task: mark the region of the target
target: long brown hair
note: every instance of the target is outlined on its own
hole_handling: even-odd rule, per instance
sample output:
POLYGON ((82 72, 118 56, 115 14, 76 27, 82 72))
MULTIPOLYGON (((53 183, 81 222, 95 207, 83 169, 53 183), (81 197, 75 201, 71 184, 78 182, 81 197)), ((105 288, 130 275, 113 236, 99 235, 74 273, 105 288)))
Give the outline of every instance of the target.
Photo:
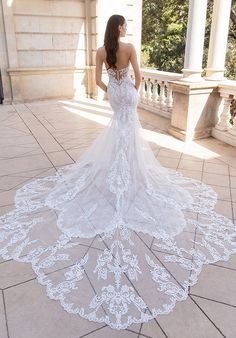
POLYGON ((119 47, 118 40, 120 33, 118 28, 120 24, 122 26, 125 22, 125 18, 121 15, 112 15, 109 19, 107 23, 104 39, 104 44, 107 56, 106 55, 106 60, 109 66, 108 68, 112 67, 116 69, 117 68, 116 64, 117 60, 116 54, 118 50, 119 47))

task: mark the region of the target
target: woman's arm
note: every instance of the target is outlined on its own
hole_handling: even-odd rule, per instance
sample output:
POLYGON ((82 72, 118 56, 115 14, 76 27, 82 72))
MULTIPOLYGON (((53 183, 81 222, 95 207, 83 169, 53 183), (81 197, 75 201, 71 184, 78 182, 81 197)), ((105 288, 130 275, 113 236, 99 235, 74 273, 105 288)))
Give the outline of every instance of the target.
POLYGON ((130 61, 132 65, 134 71, 135 79, 135 88, 138 90, 139 87, 141 82, 141 75, 137 58, 137 56, 135 48, 132 43, 131 45, 130 43, 131 48, 130 61))
POLYGON ((102 68, 103 62, 101 54, 101 52, 100 47, 97 51, 96 56, 96 83, 100 88, 106 92, 107 92, 107 87, 103 81, 102 80, 102 68))

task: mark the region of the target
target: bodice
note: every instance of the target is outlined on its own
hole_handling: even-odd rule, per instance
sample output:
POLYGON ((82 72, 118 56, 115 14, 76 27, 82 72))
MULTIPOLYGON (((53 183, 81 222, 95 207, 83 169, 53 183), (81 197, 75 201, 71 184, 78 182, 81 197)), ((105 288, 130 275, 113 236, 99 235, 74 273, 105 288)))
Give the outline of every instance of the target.
POLYGON ((109 101, 114 112, 115 117, 122 121, 122 127, 118 126, 123 129, 125 128, 129 128, 128 120, 132 121, 137 118, 136 105, 137 107, 138 94, 130 75, 129 66, 122 68, 117 70, 112 68, 106 69, 109 77, 108 90, 108 95, 109 101))
POLYGON ((107 72, 109 76, 109 79, 116 80, 116 81, 119 85, 122 81, 124 79, 129 77, 129 66, 119 69, 115 69, 111 68, 107 69, 107 72))

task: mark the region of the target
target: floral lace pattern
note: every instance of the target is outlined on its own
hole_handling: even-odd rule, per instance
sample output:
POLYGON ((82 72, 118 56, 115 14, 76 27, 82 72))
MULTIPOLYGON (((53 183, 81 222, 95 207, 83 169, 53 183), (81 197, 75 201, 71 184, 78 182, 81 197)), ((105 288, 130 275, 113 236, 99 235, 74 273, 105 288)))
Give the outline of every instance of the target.
POLYGON ((172 311, 177 301, 185 300, 188 295, 188 288, 196 283, 203 265, 229 259, 230 255, 236 252, 236 232, 234 224, 230 220, 214 211, 218 196, 213 189, 200 181, 184 177, 181 173, 162 167, 153 154, 149 145, 141 136, 142 129, 137 114, 137 93, 126 67, 118 72, 109 69, 108 97, 114 113, 110 123, 95 141, 76 163, 62 168, 54 175, 32 181, 18 190, 15 197, 15 209, 0 217, 0 254, 5 260, 10 259, 20 262, 30 263, 39 283, 45 285, 48 297, 58 301, 67 312, 100 323, 105 323, 115 329, 124 329, 133 323, 147 322, 160 314, 167 314, 172 311))

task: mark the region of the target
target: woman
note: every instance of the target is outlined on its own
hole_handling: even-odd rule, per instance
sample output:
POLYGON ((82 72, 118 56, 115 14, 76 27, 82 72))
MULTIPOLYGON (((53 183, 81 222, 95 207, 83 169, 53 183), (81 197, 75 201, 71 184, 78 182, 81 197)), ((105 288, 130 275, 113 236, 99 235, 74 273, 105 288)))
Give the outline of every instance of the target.
POLYGON ((107 93, 114 113, 109 124, 81 158, 78 162, 59 170, 57 174, 31 182, 17 191, 15 200, 16 208, 0 218, 0 251, 2 258, 31 263, 39 282, 47 287, 47 295, 52 299, 58 300, 66 311, 90 320, 108 324, 115 329, 124 329, 133 323, 147 322, 160 314, 166 314, 173 310, 176 302, 187 298, 189 286, 194 285, 203 265, 227 259, 236 251, 236 234, 234 224, 228 219, 213 210, 218 197, 212 189, 199 181, 184 177, 176 171, 162 167, 153 154, 149 145, 142 137, 142 130, 136 110, 138 96, 137 91, 140 84, 140 74, 134 47, 119 40, 126 34, 126 22, 123 16, 115 15, 108 20, 105 36, 104 46, 98 49, 96 60, 96 83, 107 93), (101 80, 102 66, 104 62, 109 76, 108 86, 101 80), (133 66, 135 77, 135 85, 132 81, 129 72, 129 62, 133 66))
POLYGON ((133 45, 129 43, 122 43, 120 40, 121 37, 125 37, 127 29, 127 24, 124 17, 119 15, 113 15, 108 21, 106 31, 105 33, 104 46, 98 48, 96 56, 96 84, 107 93, 107 87, 101 79, 102 75, 102 68, 103 62, 108 70, 114 68, 115 72, 115 77, 122 76, 122 71, 127 69, 129 66, 129 61, 133 67, 135 78, 135 87, 137 91, 140 84, 141 78, 136 52, 133 45))

